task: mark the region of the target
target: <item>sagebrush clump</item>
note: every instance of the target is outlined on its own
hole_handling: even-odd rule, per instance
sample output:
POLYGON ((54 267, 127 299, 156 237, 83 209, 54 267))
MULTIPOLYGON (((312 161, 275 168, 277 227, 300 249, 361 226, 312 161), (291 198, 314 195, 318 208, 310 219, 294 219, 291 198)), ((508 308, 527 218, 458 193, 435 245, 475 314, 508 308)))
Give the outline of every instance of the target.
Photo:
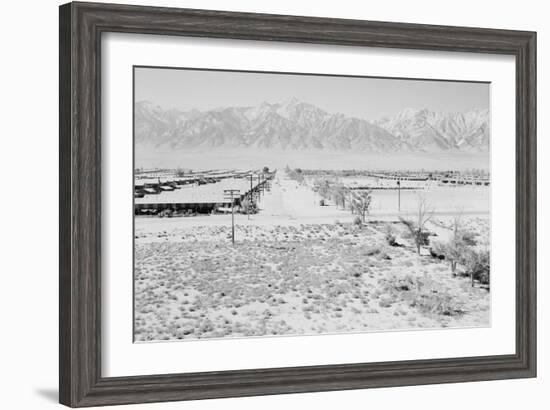
POLYGON ((430 278, 411 275, 407 275, 400 277, 394 275, 386 279, 381 280, 381 284, 385 293, 389 295, 395 300, 399 300, 407 303, 410 307, 414 307, 424 314, 428 314, 448 316, 457 316, 466 313, 464 306, 465 302, 446 287, 430 278))
POLYGON ((460 263, 466 267, 466 275, 470 276, 472 286, 474 286, 474 281, 478 281, 483 284, 490 284, 490 252, 487 250, 478 250, 474 248, 470 248, 461 256, 460 263))

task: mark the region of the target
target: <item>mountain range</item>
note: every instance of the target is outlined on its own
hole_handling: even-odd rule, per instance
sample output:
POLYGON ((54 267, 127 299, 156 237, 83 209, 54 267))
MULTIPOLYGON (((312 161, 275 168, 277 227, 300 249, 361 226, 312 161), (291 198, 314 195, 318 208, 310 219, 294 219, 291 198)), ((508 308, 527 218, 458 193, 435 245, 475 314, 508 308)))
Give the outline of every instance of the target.
POLYGON ((256 106, 242 107, 225 107, 205 111, 191 110, 164 109, 149 101, 135 102, 135 144, 164 149, 226 148, 259 149, 348 151, 377 153, 382 152, 489 152, 489 110, 475 110, 463 113, 450 113, 436 112, 425 109, 405 109, 394 116, 372 121, 348 116, 338 113, 329 113, 314 105, 293 98, 277 103, 264 102, 256 106))

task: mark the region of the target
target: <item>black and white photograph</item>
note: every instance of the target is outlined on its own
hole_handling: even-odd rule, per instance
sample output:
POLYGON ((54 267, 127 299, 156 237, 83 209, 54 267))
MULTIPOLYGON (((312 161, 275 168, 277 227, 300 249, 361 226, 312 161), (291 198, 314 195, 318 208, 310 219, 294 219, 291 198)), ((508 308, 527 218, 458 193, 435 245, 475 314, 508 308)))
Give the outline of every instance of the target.
POLYGON ((214 338, 313 335, 383 331, 480 327, 491 326, 490 255, 490 225, 491 205, 489 83, 411 79, 233 71, 137 66, 134 70, 134 332, 135 342, 190 340, 214 338))

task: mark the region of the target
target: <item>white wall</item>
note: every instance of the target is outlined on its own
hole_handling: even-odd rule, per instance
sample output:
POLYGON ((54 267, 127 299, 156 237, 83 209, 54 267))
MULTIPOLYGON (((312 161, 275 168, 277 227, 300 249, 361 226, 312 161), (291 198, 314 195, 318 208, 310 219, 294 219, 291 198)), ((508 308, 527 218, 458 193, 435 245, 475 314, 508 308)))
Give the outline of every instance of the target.
MULTIPOLYGON (((3 280, 0 284, 1 324, 0 351, 1 407, 8 409, 32 409, 53 408, 57 401, 57 150, 58 99, 57 92, 58 48, 58 1, 48 0, 7 1, 2 4, 0 99, 2 124, 0 136, 0 165, 4 186, 0 199, 0 273, 3 280)), ((541 212, 548 195, 548 166, 542 162, 545 154, 550 155, 548 139, 549 123, 543 114, 548 111, 547 101, 550 91, 545 74, 550 68, 550 24, 544 2, 532 0, 514 1, 483 1, 464 0, 453 2, 420 0, 380 1, 373 3, 352 0, 322 1, 275 0, 267 1, 238 0, 136 1, 131 3, 301 15, 533 30, 538 31, 539 232, 550 222, 548 215, 541 212)), ((550 321, 540 313, 549 311, 548 298, 541 297, 550 291, 549 261, 541 255, 539 259, 539 379, 309 394, 134 406, 140 408, 216 409, 342 408, 472 409, 483 408, 515 409, 519 408, 546 409, 550 384, 549 341, 550 321)), ((539 234, 539 256, 549 247, 548 239, 539 234)))

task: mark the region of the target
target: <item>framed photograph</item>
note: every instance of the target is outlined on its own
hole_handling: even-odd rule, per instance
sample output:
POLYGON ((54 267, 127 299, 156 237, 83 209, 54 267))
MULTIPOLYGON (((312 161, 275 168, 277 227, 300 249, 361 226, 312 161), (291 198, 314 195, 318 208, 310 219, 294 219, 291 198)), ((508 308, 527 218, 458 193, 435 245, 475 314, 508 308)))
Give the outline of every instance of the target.
POLYGON ((74 407, 536 377, 536 32, 87 3, 70 3, 60 7, 60 403, 74 407))

